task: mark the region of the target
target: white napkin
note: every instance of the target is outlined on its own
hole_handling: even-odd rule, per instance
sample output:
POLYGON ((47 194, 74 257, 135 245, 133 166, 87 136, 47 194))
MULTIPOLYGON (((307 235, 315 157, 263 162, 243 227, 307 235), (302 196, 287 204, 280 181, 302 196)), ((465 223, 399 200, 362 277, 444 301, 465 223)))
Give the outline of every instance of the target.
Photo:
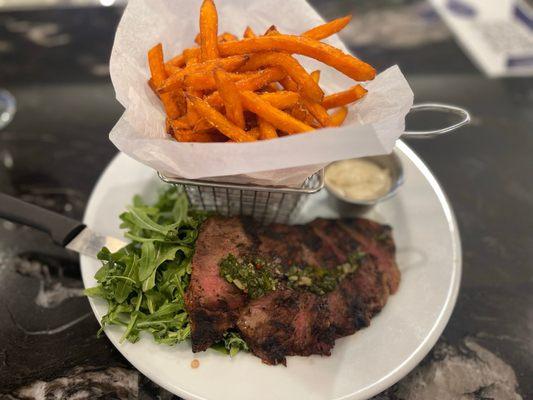
MULTIPOLYGON (((201 0, 129 0, 117 30, 110 62, 111 77, 118 101, 127 109, 110 134, 110 139, 121 151, 166 175, 191 179, 208 179, 272 185, 292 185, 301 183, 304 179, 332 161, 357 157, 389 153, 404 130, 404 119, 413 103, 413 93, 397 65, 388 69, 364 86, 370 91, 362 100, 350 106, 348 116, 343 127, 321 129, 314 132, 292 135, 277 139, 247 143, 179 143, 165 133, 165 117, 162 106, 147 84, 150 75, 147 60, 147 51, 160 41, 163 45, 165 57, 169 58, 192 46, 198 30, 198 19, 201 0)), ((283 33, 300 33, 324 22, 305 0, 217 0, 216 4, 219 15, 219 32, 229 32, 240 36, 248 24, 257 32, 263 32, 273 24, 283 33)), ((297 57, 308 71, 318 69, 322 71, 320 84, 327 94, 346 89, 356 83, 330 67, 305 57, 297 57)), ((347 52, 347 50, 336 35, 326 41, 347 52)))

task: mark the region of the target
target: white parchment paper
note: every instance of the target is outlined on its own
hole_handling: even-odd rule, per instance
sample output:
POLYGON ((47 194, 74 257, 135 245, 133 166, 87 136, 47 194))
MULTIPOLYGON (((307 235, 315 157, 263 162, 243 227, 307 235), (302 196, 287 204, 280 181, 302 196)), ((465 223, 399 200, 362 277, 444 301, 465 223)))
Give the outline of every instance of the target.
MULTIPOLYGON (((162 43, 166 58, 179 54, 185 48, 191 46, 198 31, 198 19, 201 0, 130 0, 118 26, 110 62, 110 71, 117 99, 127 109, 110 134, 111 141, 122 151, 137 160, 167 175, 192 179, 207 179, 212 178, 234 182, 279 185, 292 185, 301 183, 304 179, 332 161, 350 158, 389 153, 404 130, 404 119, 413 102, 413 93, 398 67, 394 66, 381 73, 372 81, 365 84, 369 92, 365 98, 350 107, 346 122, 342 127, 322 129, 311 133, 293 135, 272 140, 244 143, 178 143, 165 133, 165 116, 161 105, 146 83, 149 78, 147 51, 158 42, 162 43)), ((283 33, 300 33, 324 22, 305 0, 217 0, 216 4, 219 14, 219 30, 241 35, 248 24, 259 34, 273 24, 283 33)), ((327 94, 353 86, 355 82, 329 67, 309 58, 297 57, 307 70, 321 69, 321 85, 327 94)), ((347 51, 336 35, 328 39, 328 43, 347 51)))

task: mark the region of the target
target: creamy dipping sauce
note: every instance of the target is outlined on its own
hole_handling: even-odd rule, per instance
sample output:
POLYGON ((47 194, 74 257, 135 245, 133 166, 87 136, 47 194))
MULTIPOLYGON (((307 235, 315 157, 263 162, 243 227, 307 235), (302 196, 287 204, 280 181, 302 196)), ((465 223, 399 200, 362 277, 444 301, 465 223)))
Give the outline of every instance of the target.
POLYGON ((361 159, 350 159, 336 162, 327 167, 325 175, 325 180, 328 187, 336 192, 342 197, 353 200, 374 200, 388 193, 392 184, 392 180, 390 172, 386 169, 369 160, 361 159))

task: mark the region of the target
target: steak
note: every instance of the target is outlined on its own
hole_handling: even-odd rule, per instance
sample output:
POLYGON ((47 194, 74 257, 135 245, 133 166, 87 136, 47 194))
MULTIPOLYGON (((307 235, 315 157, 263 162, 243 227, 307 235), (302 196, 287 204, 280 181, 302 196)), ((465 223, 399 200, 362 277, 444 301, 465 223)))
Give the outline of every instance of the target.
POLYGON ((202 351, 221 339, 228 329, 237 329, 254 354, 268 364, 285 363, 288 355, 329 355, 337 338, 349 335, 370 324, 370 319, 383 308, 389 296, 398 289, 400 273, 395 261, 395 249, 390 227, 368 220, 359 218, 334 220, 318 219, 304 225, 292 225, 274 224, 262 226, 247 218, 210 217, 201 227, 192 262, 191 282, 186 294, 186 306, 190 316, 193 351, 202 351), (321 295, 305 290, 294 289, 284 284, 263 296, 253 299, 220 276, 219 264, 229 253, 239 257, 252 255, 276 262, 282 269, 297 266, 319 266, 330 270, 349 262, 352 255, 358 254, 358 268, 344 277, 331 292, 321 295))
POLYGON ((185 295, 185 305, 190 317, 192 349, 196 352, 205 350, 221 339, 225 331, 234 327, 240 309, 245 303, 245 297, 242 292, 219 275, 219 261, 231 253, 236 255, 240 254, 240 248, 250 248, 250 239, 243 229, 241 220, 234 218, 211 217, 202 224, 196 244, 195 251, 192 262, 191 280, 185 295))

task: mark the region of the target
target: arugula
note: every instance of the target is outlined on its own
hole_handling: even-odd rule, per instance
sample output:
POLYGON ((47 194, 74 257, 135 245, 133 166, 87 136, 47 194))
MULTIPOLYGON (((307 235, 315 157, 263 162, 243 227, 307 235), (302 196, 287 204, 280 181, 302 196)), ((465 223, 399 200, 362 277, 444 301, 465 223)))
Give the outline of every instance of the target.
POLYGON ((247 351, 250 349, 246 343, 240 336, 237 332, 229 331, 224 334, 223 341, 212 346, 212 348, 224 354, 228 354, 232 357, 236 355, 240 351, 247 351))
MULTIPOLYGON (((107 325, 119 325, 125 328, 121 341, 127 340, 133 342, 139 340, 141 332, 151 333, 156 342, 171 345, 184 341, 190 337, 190 321, 184 302, 184 295, 190 280, 192 258, 199 227, 206 217, 205 213, 190 210, 186 195, 179 189, 173 187, 160 193, 156 202, 152 205, 145 204, 139 196, 135 196, 132 204, 120 217, 122 222, 120 227, 126 230, 125 236, 133 242, 113 254, 105 247, 98 253, 98 259, 102 261, 102 266, 94 276, 99 285, 85 290, 86 295, 105 299, 108 304, 108 313, 102 318, 99 336, 107 325)), ((241 350, 249 350, 246 344, 236 332, 227 332, 222 342, 212 347, 233 356, 241 350)))

